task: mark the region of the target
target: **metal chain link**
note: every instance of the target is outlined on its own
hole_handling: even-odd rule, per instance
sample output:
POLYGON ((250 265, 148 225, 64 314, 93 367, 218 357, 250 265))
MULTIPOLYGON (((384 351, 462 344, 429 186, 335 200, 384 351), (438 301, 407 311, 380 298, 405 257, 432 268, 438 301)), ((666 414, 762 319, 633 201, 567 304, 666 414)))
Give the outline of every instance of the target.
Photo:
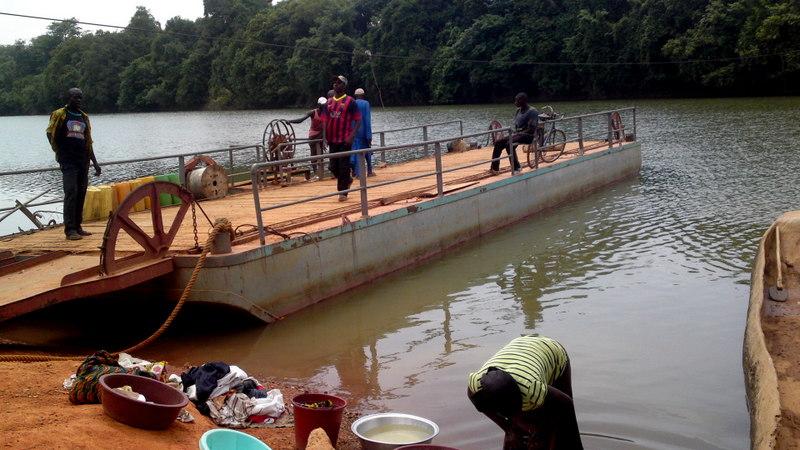
POLYGON ((200 248, 198 236, 197 226, 196 215, 195 202, 193 201, 191 202, 192 210, 192 215, 193 229, 195 245, 195 249, 199 249, 200 248))

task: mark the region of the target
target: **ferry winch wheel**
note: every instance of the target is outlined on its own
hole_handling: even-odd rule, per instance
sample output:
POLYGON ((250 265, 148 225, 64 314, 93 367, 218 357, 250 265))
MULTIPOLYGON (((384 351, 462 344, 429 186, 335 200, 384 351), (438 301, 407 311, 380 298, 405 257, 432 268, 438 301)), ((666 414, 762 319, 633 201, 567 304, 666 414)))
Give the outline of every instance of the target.
MULTIPOLYGON (((493 145, 499 140, 505 137, 503 132, 497 131, 490 134, 493 145)), ((502 128, 502 124, 498 121, 494 120, 489 124, 489 130, 498 130, 502 128)))
POLYGON ((617 112, 613 112, 610 117, 612 130, 614 135, 614 139, 620 140, 622 136, 623 130, 621 118, 620 114, 617 112))
POLYGON ((140 186, 131 192, 115 210, 106 228, 101 249, 101 269, 103 274, 113 274, 123 269, 137 264, 162 258, 169 249, 193 199, 191 192, 177 184, 165 181, 154 181, 140 186), (135 205, 146 198, 150 198, 150 223, 152 227, 152 234, 147 232, 130 217, 135 205), (116 247, 119 235, 122 229, 142 248, 143 252, 117 259, 116 254, 116 247), (165 230, 164 217, 160 199, 161 194, 168 194, 179 198, 181 202, 171 223, 165 230))
POLYGON ((264 148, 265 157, 267 161, 277 161, 283 159, 291 159, 293 152, 293 146, 283 147, 278 146, 283 143, 295 141, 295 134, 292 125, 284 119, 276 119, 269 122, 264 131, 262 141, 264 148))

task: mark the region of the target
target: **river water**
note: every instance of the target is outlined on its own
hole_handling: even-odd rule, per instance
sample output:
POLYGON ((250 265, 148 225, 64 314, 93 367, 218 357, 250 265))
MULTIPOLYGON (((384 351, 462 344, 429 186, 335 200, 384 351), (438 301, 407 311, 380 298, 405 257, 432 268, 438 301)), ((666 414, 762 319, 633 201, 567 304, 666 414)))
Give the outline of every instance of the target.
MULTIPOLYGON (((174 328, 139 356, 181 364, 225 361, 251 371, 284 378, 348 398, 350 408, 361 412, 399 411, 424 416, 437 422, 442 430, 434 442, 466 449, 500 448, 501 430, 474 409, 465 396, 466 377, 512 337, 531 333, 554 337, 565 345, 572 359, 575 404, 585 447, 591 449, 748 449, 748 420, 741 362, 741 352, 751 263, 761 234, 781 212, 797 208, 796 178, 800 165, 796 144, 800 135, 800 98, 678 100, 560 103, 552 106, 571 115, 636 105, 638 136, 643 145, 643 165, 640 176, 491 234, 422 265, 396 273, 266 327, 247 320, 212 320, 213 314, 174 328)), ((252 111, 92 116, 97 151, 100 162, 258 142, 266 122, 277 117, 293 117, 300 111, 252 111)), ((512 105, 376 109, 373 116, 374 130, 463 118, 466 132, 483 130, 491 119, 511 120, 512 105)), ((0 156, 6 171, 49 166, 51 156, 44 138, 45 117, 0 117, 3 138, 0 156)), ((59 176, 56 172, 3 188, 2 207, 12 199, 32 196, 59 176)), ((118 181, 112 169, 100 181, 118 181)))

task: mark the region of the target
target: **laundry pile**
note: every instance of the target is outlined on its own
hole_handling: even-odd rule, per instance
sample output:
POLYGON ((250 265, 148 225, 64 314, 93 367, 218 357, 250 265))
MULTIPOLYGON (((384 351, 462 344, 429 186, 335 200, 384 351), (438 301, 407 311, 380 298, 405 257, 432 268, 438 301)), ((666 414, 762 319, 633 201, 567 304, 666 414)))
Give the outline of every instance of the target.
POLYGON ((278 389, 267 390, 254 378, 249 376, 239 367, 221 362, 210 362, 200 366, 192 367, 181 375, 182 388, 202 414, 210 416, 217 425, 235 428, 243 428, 260 424, 274 423, 285 410, 283 395, 278 389))
MULTIPOLYGON (((74 375, 64 381, 64 387, 69 390, 69 399, 74 404, 101 403, 101 392, 99 380, 103 375, 113 373, 129 373, 144 376, 164 382, 184 392, 202 414, 210 416, 217 425, 234 428, 242 428, 274 423, 286 410, 283 397, 279 389, 266 390, 257 379, 251 377, 238 367, 221 362, 212 362, 190 368, 179 376, 175 374, 170 375, 166 373, 166 362, 162 361, 154 363, 133 357, 125 353, 121 353, 117 356, 105 351, 98 351, 85 359, 74 375)), ((180 420, 189 422, 194 420, 189 416, 180 420)))
POLYGON ((101 393, 99 380, 102 375, 113 373, 127 373, 144 376, 161 381, 167 381, 167 375, 165 371, 166 363, 164 361, 153 363, 133 357, 125 353, 120 353, 118 357, 106 351, 98 351, 86 358, 77 369, 75 374, 64 381, 64 388, 69 389, 69 400, 75 404, 101 403, 101 393))

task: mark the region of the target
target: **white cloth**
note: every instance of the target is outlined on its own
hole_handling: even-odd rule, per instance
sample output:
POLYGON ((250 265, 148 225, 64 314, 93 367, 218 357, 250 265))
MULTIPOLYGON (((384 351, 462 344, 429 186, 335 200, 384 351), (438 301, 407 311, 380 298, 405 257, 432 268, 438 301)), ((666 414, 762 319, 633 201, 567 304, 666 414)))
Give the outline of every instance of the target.
POLYGON ((237 366, 232 365, 229 366, 230 372, 223 377, 217 380, 217 386, 209 396, 209 400, 212 400, 217 397, 226 393, 234 386, 244 381, 248 376, 244 371, 237 366))
POLYGON ((230 393, 220 396, 206 402, 212 419, 216 425, 236 428, 244 428, 253 424, 248 418, 253 415, 267 415, 271 417, 262 423, 273 423, 285 410, 282 393, 277 388, 267 392, 267 397, 261 398, 251 398, 242 393, 230 393))
POLYGON ((267 397, 261 398, 254 398, 255 403, 249 415, 267 415, 273 418, 279 417, 285 410, 284 399, 282 394, 279 389, 273 389, 267 392, 267 397))
POLYGON ((152 365, 152 362, 134 357, 127 353, 121 352, 119 355, 118 362, 120 366, 126 369, 132 369, 137 368, 143 370, 147 370, 148 366, 152 365))
POLYGON ((224 396, 219 396, 212 400, 207 401, 206 404, 209 408, 210 415, 212 419, 217 425, 235 428, 245 428, 249 423, 249 412, 252 408, 254 403, 253 400, 243 393, 231 393, 224 396))

